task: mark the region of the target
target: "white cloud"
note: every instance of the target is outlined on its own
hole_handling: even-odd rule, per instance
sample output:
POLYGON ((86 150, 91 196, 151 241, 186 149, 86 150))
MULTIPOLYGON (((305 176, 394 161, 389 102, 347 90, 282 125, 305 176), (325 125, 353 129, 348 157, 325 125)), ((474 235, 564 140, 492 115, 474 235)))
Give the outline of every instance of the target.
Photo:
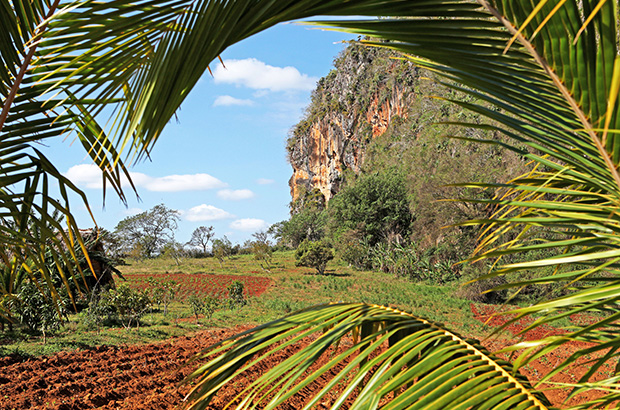
MULTIPOLYGON (((161 177, 152 177, 142 173, 134 172, 130 172, 131 179, 136 187, 141 187, 147 190, 157 192, 168 192, 191 191, 224 188, 227 184, 212 176, 204 173, 179 175, 173 175, 161 177)), ((91 189, 99 189, 103 186, 101 172, 97 166, 93 164, 82 164, 71 167, 64 175, 79 186, 91 189)), ((123 187, 129 187, 130 185, 127 179, 123 177, 122 184, 123 187)))
POLYGON ((213 104, 214 107, 221 106, 249 106, 254 104, 253 100, 245 99, 240 99, 227 95, 221 95, 216 98, 213 104))
POLYGON ((226 186, 226 184, 211 175, 200 173, 198 174, 176 175, 164 176, 166 177, 153 178, 149 181, 143 184, 143 185, 147 190, 159 192, 176 192, 181 191, 204 190, 219 188, 226 186))
POLYGON ((255 181, 260 185, 267 185, 275 183, 275 180, 272 179, 260 178, 255 181))
POLYGON ((221 199, 226 200, 231 200, 235 201, 253 198, 256 195, 251 190, 247 189, 233 190, 225 189, 217 192, 217 196, 221 199))
POLYGON ((315 89, 317 78, 300 73, 296 68, 291 66, 283 67, 276 67, 268 65, 254 58, 240 60, 224 60, 225 68, 221 65, 217 65, 213 73, 215 83, 220 83, 233 84, 239 86, 243 86, 258 90, 283 91, 301 90, 308 91, 315 89))
POLYGON ((226 219, 234 218, 234 216, 226 211, 215 207, 211 205, 202 204, 197 206, 193 207, 187 211, 181 211, 183 218, 189 221, 210 221, 226 219))
POLYGON ((64 175, 71 181, 79 186, 94 189, 103 187, 102 180, 102 174, 100 170, 97 166, 90 164, 82 164, 71 167, 64 175))
POLYGON ((243 219, 239 219, 234 221, 230 224, 230 228, 237 230, 244 231, 257 231, 268 228, 267 222, 261 219, 247 218, 243 219))
POLYGON ((127 208, 129 209, 124 209, 122 212, 124 215, 131 216, 139 214, 143 212, 145 212, 140 208, 127 208))

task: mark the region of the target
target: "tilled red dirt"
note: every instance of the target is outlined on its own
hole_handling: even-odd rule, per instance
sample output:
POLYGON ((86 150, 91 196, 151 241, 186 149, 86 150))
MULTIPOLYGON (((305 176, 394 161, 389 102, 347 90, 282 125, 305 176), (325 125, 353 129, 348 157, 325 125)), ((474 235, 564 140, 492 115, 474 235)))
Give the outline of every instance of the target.
MULTIPOLYGON (((87 409, 141 409, 164 410, 182 408, 182 401, 189 389, 186 385, 179 387, 179 382, 192 370, 192 366, 183 366, 203 348, 238 332, 244 328, 227 330, 208 330, 189 337, 181 337, 154 344, 118 347, 101 346, 87 350, 60 353, 53 356, 23 360, 17 357, 0 358, 0 410, 43 409, 70 410, 87 409)), ((309 342, 305 341, 296 346, 279 352, 269 361, 260 364, 260 369, 252 369, 252 374, 242 374, 234 383, 221 390, 209 409, 219 409, 226 402, 234 397, 247 382, 262 370, 267 370, 309 342)), ((534 362, 521 371, 534 383, 574 352, 577 346, 569 346, 553 353, 552 357, 534 362)), ((283 405, 282 409, 298 409, 316 391, 325 385, 330 376, 303 389, 298 396, 283 405)), ((575 382, 587 369, 587 364, 582 363, 552 379, 557 382, 575 382)), ((545 392, 554 405, 562 407, 569 390, 565 389, 545 392)), ((490 350, 497 350, 515 341, 507 339, 496 339, 483 342, 490 350)), ((472 305, 473 314, 481 321, 487 321, 492 310, 472 305)), ((524 337, 529 340, 540 337, 547 332, 560 332, 552 328, 545 328, 524 337)), ((516 334, 528 323, 514 323, 508 330, 516 334)), ((571 400, 568 404, 572 404, 596 397, 592 395, 571 400)), ((504 319, 493 317, 494 326, 504 319)), ((332 403, 320 403, 327 406, 332 403)))
MULTIPOLYGON (((595 399, 603 395, 603 393, 591 391, 566 400, 572 390, 568 387, 561 387, 560 384, 572 384, 578 382, 591 368, 589 360, 602 356, 599 354, 581 358, 573 365, 551 378, 552 383, 538 386, 545 394, 554 406, 561 408, 572 406, 595 399)), ((496 351, 520 341, 528 341, 541 339, 548 336, 559 335, 567 333, 560 329, 545 325, 537 327, 522 334, 519 334, 532 323, 532 319, 522 319, 507 326, 502 338, 485 340, 481 343, 491 351, 496 351)), ((556 368, 579 349, 591 347, 592 344, 580 342, 569 342, 545 356, 521 368, 520 372, 526 376, 533 384, 556 368)), ((496 328, 508 322, 512 317, 508 315, 496 315, 496 307, 492 305, 470 305, 475 318, 496 328)), ((600 370, 589 379, 591 381, 600 380, 611 375, 613 368, 613 363, 605 363, 600 370)), ((588 322, 592 320, 584 316, 571 317, 572 322, 588 322)), ((510 361, 510 356, 503 356, 510 361)))
POLYGON ((14 357, 0 359, 0 410, 22 409, 49 409, 66 410, 89 409, 145 409, 160 410, 177 408, 188 390, 187 386, 179 388, 179 382, 191 371, 191 367, 182 366, 202 349, 243 329, 205 331, 190 337, 182 337, 147 345, 136 345, 121 347, 101 346, 91 349, 72 352, 62 352, 49 357, 32 358, 24 361, 14 357))

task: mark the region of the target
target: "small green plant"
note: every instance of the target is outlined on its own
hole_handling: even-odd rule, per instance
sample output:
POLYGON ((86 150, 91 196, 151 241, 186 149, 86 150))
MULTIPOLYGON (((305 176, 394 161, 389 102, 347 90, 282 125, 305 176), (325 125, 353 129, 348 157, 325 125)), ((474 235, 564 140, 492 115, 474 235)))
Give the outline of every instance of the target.
POLYGON ((173 280, 166 281, 153 278, 149 278, 147 281, 151 293, 152 303, 157 304, 158 310, 162 304, 164 317, 167 317, 169 305, 175 300, 181 285, 181 284, 173 280))
POLYGON ((119 319, 110 292, 106 289, 94 291, 91 295, 91 298, 84 319, 84 324, 89 328, 95 328, 99 334, 102 327, 119 319))
POLYGON ((190 306, 192 312, 195 317, 195 323, 198 324, 198 321, 199 315, 205 311, 205 301, 200 297, 194 294, 193 294, 188 297, 188 302, 190 306))
POLYGON ((141 317, 145 315, 151 305, 151 301, 147 290, 137 290, 131 289, 128 285, 122 284, 115 290, 111 290, 110 294, 112 298, 112 303, 122 324, 126 329, 130 329, 133 325, 139 327, 141 317))
POLYGON ((326 269, 327 263, 334 258, 333 250, 323 241, 311 241, 305 240, 299 246, 295 254, 296 262, 296 266, 303 266, 315 268, 318 274, 323 275, 326 269))
POLYGON ((210 321, 212 317, 215 312, 220 306, 220 300, 216 297, 211 295, 207 295, 204 299, 204 314, 206 318, 210 321))
POLYGON ((247 304, 247 300, 245 299, 244 290, 244 283, 239 281, 235 281, 228 286, 228 303, 230 308, 232 309, 243 306, 247 304))
POLYGON ((18 317, 22 324, 26 325, 30 330, 42 333, 44 345, 46 341, 47 332, 58 329, 62 321, 61 315, 66 315, 66 311, 63 304, 54 304, 49 291, 45 285, 41 286, 42 291, 33 283, 29 282, 24 284, 18 296, 18 302, 15 304, 18 317))

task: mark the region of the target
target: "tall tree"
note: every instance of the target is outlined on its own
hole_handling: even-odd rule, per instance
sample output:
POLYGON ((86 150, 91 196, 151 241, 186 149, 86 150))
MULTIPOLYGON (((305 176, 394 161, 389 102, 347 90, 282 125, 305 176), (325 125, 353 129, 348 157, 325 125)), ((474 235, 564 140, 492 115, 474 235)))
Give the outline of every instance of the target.
POLYGON ((150 210, 136 215, 127 217, 118 223, 114 232, 121 240, 124 244, 125 251, 128 252, 135 247, 139 247, 142 257, 151 258, 157 255, 165 244, 169 243, 176 244, 174 240, 174 234, 178 226, 180 220, 179 211, 168 208, 163 204, 158 204, 150 210))
POLYGON ((200 226, 193 231, 190 241, 186 244, 196 247, 201 247, 204 255, 206 255, 209 242, 213 238, 214 234, 213 230, 215 230, 213 226, 206 227, 204 226, 200 226))

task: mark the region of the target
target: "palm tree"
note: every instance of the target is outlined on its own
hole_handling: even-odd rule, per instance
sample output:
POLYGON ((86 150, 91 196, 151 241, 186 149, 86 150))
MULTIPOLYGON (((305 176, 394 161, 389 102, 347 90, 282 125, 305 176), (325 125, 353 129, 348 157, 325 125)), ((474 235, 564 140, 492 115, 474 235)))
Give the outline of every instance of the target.
MULTIPOLYGON (((607 379, 595 382, 589 380, 605 363, 618 361, 620 342, 616 321, 620 316, 620 233, 618 214, 620 202, 620 152, 619 123, 620 57, 618 53, 618 2, 614 0, 543 0, 529 3, 521 0, 469 1, 412 1, 399 19, 324 21, 316 23, 375 38, 364 43, 403 52, 405 57, 443 77, 447 86, 474 96, 494 107, 454 101, 493 120, 496 125, 462 124, 501 131, 514 142, 504 147, 515 151, 535 164, 532 172, 502 185, 468 184, 483 189, 503 189, 505 194, 484 202, 496 208, 488 219, 467 222, 483 226, 479 247, 471 260, 490 259, 496 266, 488 276, 505 275, 516 292, 523 286, 554 283, 564 287, 564 295, 515 310, 517 320, 526 315, 537 315, 530 329, 581 312, 595 313, 596 323, 575 326, 570 333, 516 345, 507 350, 524 349, 509 373, 570 341, 589 342, 540 381, 544 382, 585 355, 594 355, 588 372, 574 385, 572 395, 587 389, 601 389, 608 394, 578 408, 617 406, 619 368, 607 379), (529 280, 511 281, 510 273, 523 269, 540 270, 541 274, 529 280), (533 260, 502 263, 508 256, 514 259, 533 251, 543 251, 546 256, 533 260)), ((449 332, 412 315, 376 306, 337 304, 309 309, 256 328, 204 351, 203 357, 211 359, 188 378, 197 382, 188 397, 193 408, 202 409, 237 372, 249 371, 268 356, 289 348, 303 338, 312 336, 316 340, 255 380, 230 402, 238 408, 275 408, 319 378, 329 378, 327 387, 314 393, 306 408, 325 401, 334 386, 340 385, 333 409, 346 401, 354 408, 542 408, 546 404, 525 393, 523 387, 485 359, 486 353, 449 332), (346 334, 354 340, 353 345, 336 351, 346 334), (324 366, 311 367, 322 355, 331 353, 324 366), (382 350, 382 341, 390 345, 382 350)), ((403 4, 386 2, 384 14, 390 14, 403 4)), ((480 143, 500 144, 493 140, 480 143)))
MULTIPOLYGON (((33 144, 73 132, 102 171, 103 179, 124 199, 119 180, 127 171, 121 159, 131 162, 146 158, 165 126, 208 66, 226 47, 280 22, 318 15, 388 16, 381 20, 326 22, 336 28, 384 39, 367 44, 400 50, 411 60, 444 76, 448 85, 493 104, 496 108, 459 103, 496 121, 497 128, 514 140, 512 148, 538 165, 531 174, 503 185, 510 193, 487 203, 498 208, 489 220, 471 222, 486 225, 476 258, 499 259, 494 275, 506 275, 517 269, 558 266, 556 273, 514 285, 560 282, 571 287, 569 295, 519 310, 517 315, 540 314, 535 326, 577 312, 605 312, 602 320, 562 337, 548 338, 531 345, 515 364, 516 368, 570 340, 591 341, 595 347, 572 356, 565 365, 590 352, 605 352, 592 366, 592 374, 606 360, 615 359, 620 343, 613 324, 619 312, 617 208, 620 190, 620 143, 616 143, 620 78, 617 47, 617 0, 542 0, 536 3, 519 0, 428 0, 284 1, 144 0, 133 3, 122 1, 0 0, 0 55, 5 69, 1 71, 0 156, 0 241, 35 263, 49 282, 41 262, 44 250, 81 240, 70 212, 67 190, 85 196, 53 166, 33 144), (556 257, 501 266, 501 257, 538 249, 557 251, 556 257), (52 208, 66 214, 67 230, 48 219, 52 208), (34 238, 26 227, 30 224, 55 227, 34 238), (548 227, 554 235, 540 239, 532 226, 548 227), (48 194, 51 182, 59 184, 60 200, 48 194), (111 126, 105 129, 98 123, 109 114, 111 126), (513 230, 517 239, 501 242, 513 230)), ((190 398, 197 408, 204 408, 222 384, 266 355, 265 349, 330 329, 311 346, 256 380, 239 399, 244 406, 274 407, 324 373, 334 371, 335 361, 317 369, 310 367, 318 357, 350 334, 356 343, 345 351, 350 361, 336 379, 345 394, 355 392, 356 407, 497 408, 544 408, 545 403, 509 372, 510 366, 492 359, 483 349, 436 325, 409 314, 382 307, 338 304, 313 308, 263 326, 205 353, 228 351, 194 372, 195 385, 190 398), (378 350, 383 340, 391 346, 384 352, 378 350)), ((595 404, 603 406, 620 398, 614 391, 595 404)), ((328 393, 323 389, 309 404, 315 403, 328 393)), ((615 387, 614 377, 598 385, 615 387)))

